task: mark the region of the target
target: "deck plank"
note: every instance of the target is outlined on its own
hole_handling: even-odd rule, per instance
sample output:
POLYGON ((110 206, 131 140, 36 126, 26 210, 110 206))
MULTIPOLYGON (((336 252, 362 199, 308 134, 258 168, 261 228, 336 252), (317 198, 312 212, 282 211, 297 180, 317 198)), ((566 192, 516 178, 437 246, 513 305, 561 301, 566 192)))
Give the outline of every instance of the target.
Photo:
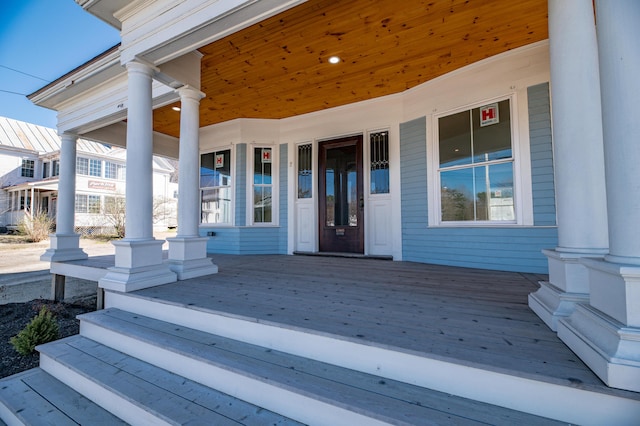
POLYGON ((213 260, 219 267, 219 274, 138 291, 140 295, 160 298, 187 305, 306 328, 353 338, 361 338, 380 344, 482 364, 495 369, 505 369, 595 386, 605 386, 527 306, 527 295, 537 289, 533 275, 379 260, 267 255, 259 256, 234 256, 216 255, 213 260))

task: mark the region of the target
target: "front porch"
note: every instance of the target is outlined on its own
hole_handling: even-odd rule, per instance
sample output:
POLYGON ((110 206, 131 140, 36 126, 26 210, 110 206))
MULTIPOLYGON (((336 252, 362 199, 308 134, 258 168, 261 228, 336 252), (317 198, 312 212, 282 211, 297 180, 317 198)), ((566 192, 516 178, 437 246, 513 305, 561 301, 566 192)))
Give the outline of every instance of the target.
MULTIPOLYGON (((447 423, 478 421, 496 424, 516 424, 549 423, 526 413, 572 423, 585 424, 633 424, 640 416, 640 394, 606 387, 527 306, 527 296, 538 288, 537 282, 547 277, 538 275, 480 270, 381 260, 308 256, 244 256, 214 255, 220 273, 127 293, 107 291, 105 297, 106 310, 82 318, 81 336, 208 386, 210 364, 220 362, 214 353, 223 343, 205 343, 211 339, 227 339, 267 349, 259 353, 278 353, 304 361, 295 371, 311 369, 310 363, 322 362, 322 375, 330 368, 370 375, 378 382, 400 387, 410 385, 415 399, 404 405, 413 412, 423 410, 425 424, 444 414, 447 423), (201 345, 186 352, 185 346, 201 345)), ((254 390, 279 381, 258 367, 259 384, 240 385, 246 379, 231 379, 233 390, 222 390, 246 401, 251 393, 258 395, 254 404, 304 422, 323 423, 309 401, 296 408, 291 395, 278 394, 301 386, 306 397, 318 389, 307 390, 306 384, 287 382, 267 391, 254 390)), ((44 369, 55 375, 58 370, 51 364, 68 355, 67 350, 51 349, 40 348, 46 361, 44 369)), ((350 378, 333 378, 329 389, 342 389, 350 378)), ((344 395, 322 397, 348 401, 352 393, 361 392, 359 388, 344 395)), ((108 258, 95 259, 96 270, 109 264, 108 258)), ((366 410, 385 410, 368 404, 366 410)), ((86 345, 70 342, 69 347, 86 345)))

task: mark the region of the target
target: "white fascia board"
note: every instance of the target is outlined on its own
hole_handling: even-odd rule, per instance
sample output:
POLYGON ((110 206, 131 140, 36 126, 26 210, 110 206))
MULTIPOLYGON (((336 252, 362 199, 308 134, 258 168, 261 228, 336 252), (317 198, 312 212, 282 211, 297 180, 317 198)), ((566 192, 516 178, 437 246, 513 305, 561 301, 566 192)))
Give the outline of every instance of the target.
POLYGON ((143 0, 132 3, 118 12, 115 16, 122 21, 122 49, 121 62, 125 64, 136 58, 143 58, 154 65, 158 65, 197 49, 212 42, 306 1, 302 0, 195 0, 180 2, 173 0, 143 0))
POLYGON ((94 60, 89 62, 80 68, 67 74, 57 81, 44 89, 29 96, 29 99, 36 105, 55 110, 61 110, 59 105, 89 90, 105 81, 109 80, 124 72, 124 70, 120 62, 120 53, 118 49, 113 49, 112 51, 94 60))
POLYGON ((110 25, 119 30, 121 30, 121 22, 114 15, 121 9, 127 6, 133 0, 75 0, 78 5, 88 12, 110 25))
MULTIPOLYGON (((127 115, 128 95, 127 75, 125 71, 121 75, 108 81, 61 105, 58 115, 58 133, 68 132, 80 135, 104 126, 126 119, 127 115)), ((152 87, 153 109, 178 101, 180 96, 171 88, 154 80, 152 87)))

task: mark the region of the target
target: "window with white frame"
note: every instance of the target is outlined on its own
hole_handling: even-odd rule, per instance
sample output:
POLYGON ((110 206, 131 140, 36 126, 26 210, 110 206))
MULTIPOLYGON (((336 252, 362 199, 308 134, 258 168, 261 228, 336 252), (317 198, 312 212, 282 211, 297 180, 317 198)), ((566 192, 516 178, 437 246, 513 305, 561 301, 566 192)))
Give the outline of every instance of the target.
POLYGON ((75 199, 75 213, 86 213, 97 214, 101 213, 101 197, 98 195, 76 194, 75 199))
POLYGON ((46 179, 50 177, 50 167, 51 163, 49 162, 43 162, 42 177, 44 179, 46 179))
POLYGON ((512 143, 511 104, 509 98, 500 101, 437 118, 438 156, 438 179, 440 187, 440 223, 444 224, 467 223, 514 223, 516 219, 514 185, 514 159, 512 143))
POLYGON ((258 224, 264 224, 273 223, 273 164, 272 160, 273 150, 269 147, 255 147, 254 152, 253 185, 253 223, 258 224))
POLYGON ((51 171, 51 175, 52 177, 59 176, 59 160, 53 160, 52 162, 51 171))
POLYGON ((23 159, 22 161, 21 172, 21 176, 24 177, 34 177, 35 164, 34 160, 27 159, 23 159))
POLYGON ((76 161, 76 173, 80 175, 85 175, 98 177, 102 176, 102 160, 83 158, 85 157, 78 157, 76 161))
POLYGON ((124 165, 107 161, 105 161, 105 179, 125 180, 125 171, 126 169, 124 165))
POLYGON ((201 210, 201 222, 204 224, 231 224, 232 196, 231 151, 230 148, 201 155, 200 174, 201 210))

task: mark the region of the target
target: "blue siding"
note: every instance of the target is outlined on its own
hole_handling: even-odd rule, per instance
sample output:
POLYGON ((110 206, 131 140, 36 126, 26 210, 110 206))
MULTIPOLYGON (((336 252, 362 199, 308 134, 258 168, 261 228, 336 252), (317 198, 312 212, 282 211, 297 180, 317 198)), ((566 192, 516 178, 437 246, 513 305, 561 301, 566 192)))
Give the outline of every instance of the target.
POLYGON ((555 202, 548 83, 529 88, 529 105, 534 216, 534 227, 428 227, 427 201, 426 118, 420 118, 400 125, 401 199, 403 260, 410 261, 486 269, 525 272, 548 273, 547 259, 542 254, 540 250, 557 246, 557 230, 555 226, 555 202))
POLYGON ((232 227, 224 228, 220 228, 207 228, 206 231, 214 231, 216 235, 208 238, 207 247, 207 253, 213 253, 241 255, 254 254, 285 254, 280 251, 280 227, 232 227))
POLYGON ((279 253, 287 253, 288 245, 288 144, 281 144, 279 152, 280 153, 279 164, 280 173, 279 174, 279 224, 280 228, 279 243, 279 253))
POLYGON ((246 165, 247 157, 247 144, 238 144, 236 147, 236 167, 235 180, 236 184, 235 191, 235 226, 246 226, 246 196, 247 186, 246 177, 247 163, 246 165))
POLYGON ((530 141, 534 224, 538 226, 552 226, 556 225, 554 174, 550 104, 549 83, 528 87, 528 97, 530 141))

